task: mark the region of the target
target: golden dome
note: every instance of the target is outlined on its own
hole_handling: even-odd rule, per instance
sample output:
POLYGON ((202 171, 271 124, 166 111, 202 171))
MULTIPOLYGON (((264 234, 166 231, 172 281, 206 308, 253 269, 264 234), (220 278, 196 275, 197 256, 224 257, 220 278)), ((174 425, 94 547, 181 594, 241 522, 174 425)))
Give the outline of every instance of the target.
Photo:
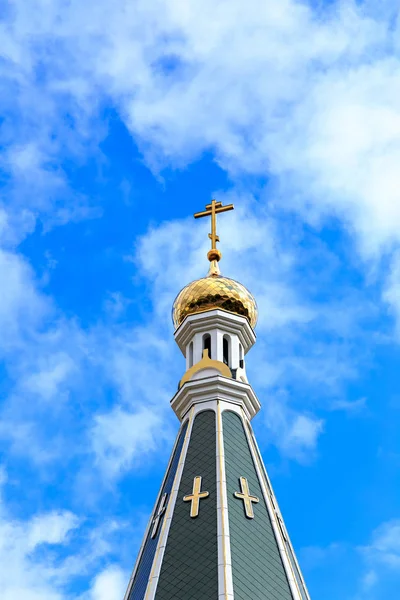
POLYGON ((194 281, 183 288, 174 301, 172 312, 172 316, 175 328, 178 328, 186 316, 214 309, 223 309, 229 312, 246 317, 253 329, 256 326, 258 313, 256 301, 252 295, 243 285, 236 281, 220 275, 216 261, 212 262, 208 276, 194 281))

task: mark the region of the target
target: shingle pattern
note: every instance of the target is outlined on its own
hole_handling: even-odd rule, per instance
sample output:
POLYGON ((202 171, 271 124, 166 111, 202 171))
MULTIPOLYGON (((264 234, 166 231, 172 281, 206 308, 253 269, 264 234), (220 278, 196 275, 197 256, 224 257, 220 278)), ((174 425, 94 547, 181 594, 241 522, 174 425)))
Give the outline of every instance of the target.
MULTIPOLYGON (((298 588, 301 594, 302 600, 308 600, 308 595, 299 568, 294 556, 293 550, 290 544, 286 538, 285 542, 288 555, 291 565, 296 578, 298 588)), ((263 463, 262 458, 257 444, 254 444, 255 449, 261 465, 263 463)), ((255 442, 254 433, 250 424, 248 424, 249 434, 255 442)), ((267 478, 264 479, 270 494, 274 495, 267 478)), ((276 499, 275 500, 275 504, 277 504, 276 499)), ((286 536, 288 535, 286 530, 286 536)))
MULTIPOLYGON (((165 511, 161 520, 156 537, 153 540, 151 537, 152 527, 150 527, 141 558, 137 569, 132 587, 129 596, 129 600, 143 600, 146 590, 153 562, 158 540, 161 530, 163 518, 165 517, 165 511)), ((168 508, 169 496, 172 489, 173 482, 179 461, 187 428, 186 422, 179 434, 178 440, 169 469, 160 497, 166 492, 168 495, 166 510, 168 508)), ((155 510, 158 510, 156 505, 155 510)))
POLYGON ((250 451, 241 418, 233 412, 225 411, 222 418, 226 466, 227 487, 234 593, 235 600, 293 600, 286 574, 282 562, 279 550, 250 451), (248 481, 250 494, 258 497, 260 502, 253 505, 254 519, 246 518, 243 501, 234 497, 234 493, 240 490, 239 477, 245 477, 248 481))
POLYGON ((172 520, 155 599, 160 600, 218 600, 218 576, 216 486, 216 435, 215 412, 206 410, 195 417, 181 482, 172 520), (199 517, 190 518, 190 502, 184 502, 183 497, 192 492, 193 482, 195 476, 202 476, 202 491, 209 491, 209 497, 200 500, 199 517))
POLYGON ((252 295, 243 285, 236 281, 220 275, 212 275, 193 281, 180 291, 174 302, 172 312, 172 316, 175 327, 177 328, 187 315, 194 314, 212 309, 221 308, 230 312, 244 316, 249 320, 251 326, 254 328, 257 322, 257 317, 258 313, 256 301, 252 295))

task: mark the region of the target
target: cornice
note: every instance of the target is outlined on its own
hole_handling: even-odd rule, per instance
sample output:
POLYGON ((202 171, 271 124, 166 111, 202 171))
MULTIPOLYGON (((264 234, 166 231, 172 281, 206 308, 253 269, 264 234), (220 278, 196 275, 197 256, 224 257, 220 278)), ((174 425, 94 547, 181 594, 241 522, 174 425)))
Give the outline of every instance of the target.
POLYGON ((215 375, 207 378, 187 381, 174 396, 171 401, 171 405, 176 415, 181 421, 185 416, 193 405, 212 400, 218 400, 241 406, 250 420, 257 414, 261 407, 260 403, 255 393, 249 384, 219 375, 215 375))
POLYGON ((196 333, 206 332, 214 328, 219 328, 224 330, 225 332, 237 335, 243 347, 245 355, 256 341, 256 336, 246 317, 240 316, 221 309, 214 309, 187 316, 175 332, 174 336, 177 343, 183 354, 185 354, 185 350, 187 345, 196 333))

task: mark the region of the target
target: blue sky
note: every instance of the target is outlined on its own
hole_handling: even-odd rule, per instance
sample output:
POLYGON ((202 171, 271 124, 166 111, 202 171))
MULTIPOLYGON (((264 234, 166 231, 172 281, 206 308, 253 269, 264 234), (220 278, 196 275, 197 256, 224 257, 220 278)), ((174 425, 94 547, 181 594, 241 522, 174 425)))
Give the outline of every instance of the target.
POLYGON ((400 111, 399 14, 394 2, 303 2, 180 0, 81 3, 75 0, 0 0, 0 396, 0 586, 3 600, 121 600, 179 424, 168 405, 185 366, 174 340, 169 309, 182 285, 206 273, 207 223, 194 221, 191 216, 213 197, 237 206, 221 220, 222 272, 248 285, 259 303, 258 343, 247 357, 248 375, 264 407, 253 424, 313 599, 380 600, 396 593, 400 582, 400 386, 398 377, 400 356, 400 111))

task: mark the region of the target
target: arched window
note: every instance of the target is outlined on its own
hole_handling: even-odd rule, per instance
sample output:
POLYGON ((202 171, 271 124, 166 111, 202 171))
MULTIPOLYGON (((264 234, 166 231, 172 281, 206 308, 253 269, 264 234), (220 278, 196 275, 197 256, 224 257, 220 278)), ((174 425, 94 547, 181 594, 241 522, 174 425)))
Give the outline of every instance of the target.
POLYGON ((208 357, 211 358, 211 338, 210 334, 205 334, 203 337, 203 350, 208 350, 208 357))
POLYGON ((228 367, 230 363, 230 355, 229 357, 230 351, 230 341, 228 337, 229 336, 224 336, 223 339, 223 361, 228 367))
POLYGON ((193 342, 191 342, 189 346, 189 367, 190 369, 193 365, 193 342))
POLYGON ((239 342, 239 364, 240 368, 242 368, 244 367, 244 363, 243 348, 241 344, 239 342))

